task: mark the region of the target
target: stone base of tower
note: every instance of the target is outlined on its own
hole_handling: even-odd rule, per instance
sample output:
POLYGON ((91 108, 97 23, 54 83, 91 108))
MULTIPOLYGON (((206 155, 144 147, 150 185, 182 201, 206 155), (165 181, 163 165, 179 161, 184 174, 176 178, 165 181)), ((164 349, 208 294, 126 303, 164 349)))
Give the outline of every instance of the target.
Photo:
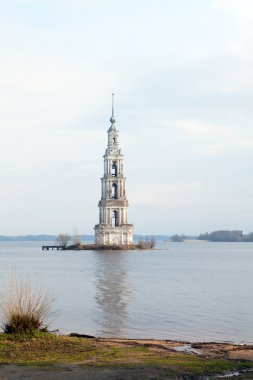
POLYGON ((127 224, 116 227, 113 227, 109 225, 101 224, 100 225, 96 225, 94 229, 95 231, 95 244, 101 245, 112 246, 129 246, 133 244, 133 225, 131 224, 127 224))

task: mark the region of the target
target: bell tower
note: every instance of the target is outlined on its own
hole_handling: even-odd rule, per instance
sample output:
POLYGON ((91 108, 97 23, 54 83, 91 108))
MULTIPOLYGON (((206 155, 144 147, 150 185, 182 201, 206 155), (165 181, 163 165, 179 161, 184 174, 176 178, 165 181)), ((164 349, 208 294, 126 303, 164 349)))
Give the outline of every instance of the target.
POLYGON ((99 208, 99 224, 95 226, 95 243, 101 245, 108 245, 121 246, 132 245, 133 241, 133 225, 128 223, 128 201, 126 195, 126 179, 124 176, 124 157, 121 152, 119 144, 119 131, 116 126, 116 122, 114 114, 114 94, 112 94, 112 115, 110 119, 111 125, 107 132, 108 134, 108 143, 104 158, 104 174, 101 179, 102 185, 101 199, 98 204, 99 208))

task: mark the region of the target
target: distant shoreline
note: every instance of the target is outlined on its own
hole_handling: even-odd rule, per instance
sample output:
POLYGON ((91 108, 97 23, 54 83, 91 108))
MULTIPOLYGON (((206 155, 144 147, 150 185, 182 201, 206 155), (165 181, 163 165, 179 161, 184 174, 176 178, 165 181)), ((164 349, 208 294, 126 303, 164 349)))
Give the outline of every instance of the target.
MULTIPOLYGON (((33 235, 30 234, 26 235, 0 235, 0 242, 6 242, 10 241, 17 242, 28 241, 41 242, 45 241, 50 242, 55 242, 58 236, 56 235, 51 235, 45 234, 33 235)), ((153 238, 157 241, 166 241, 170 239, 170 235, 152 235, 146 234, 148 235, 135 234, 134 237, 134 241, 137 242, 141 239, 144 239, 149 238, 147 239, 153 238)), ((84 234, 80 236, 81 241, 89 243, 93 243, 94 241, 94 235, 84 234)))
MULTIPOLYGON (((137 245, 140 240, 145 240, 153 239, 157 242, 171 243, 171 242, 175 243, 182 242, 190 243, 213 242, 217 242, 236 243, 253 242, 253 233, 247 234, 242 234, 242 231, 216 231, 209 234, 208 233, 197 236, 185 235, 144 235, 134 234, 134 244, 137 245)), ((27 234, 29 235, 0 235, 0 242, 56 242, 58 236, 56 235, 43 234, 35 235, 27 234)), ((94 244, 94 235, 84 234, 85 235, 80 235, 80 239, 83 244, 91 245, 94 244)))

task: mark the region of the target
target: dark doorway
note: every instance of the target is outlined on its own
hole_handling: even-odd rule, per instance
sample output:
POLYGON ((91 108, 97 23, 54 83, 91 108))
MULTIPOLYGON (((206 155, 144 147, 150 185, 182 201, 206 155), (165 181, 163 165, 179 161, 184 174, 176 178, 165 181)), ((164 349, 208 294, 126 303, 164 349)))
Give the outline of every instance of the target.
POLYGON ((117 164, 114 162, 112 166, 112 170, 111 173, 112 171, 112 176, 117 176, 117 164))
POLYGON ((115 182, 112 186, 112 198, 117 199, 118 197, 117 185, 115 182))
POLYGON ((112 226, 114 227, 118 226, 118 213, 117 211, 113 211, 112 218, 112 226))

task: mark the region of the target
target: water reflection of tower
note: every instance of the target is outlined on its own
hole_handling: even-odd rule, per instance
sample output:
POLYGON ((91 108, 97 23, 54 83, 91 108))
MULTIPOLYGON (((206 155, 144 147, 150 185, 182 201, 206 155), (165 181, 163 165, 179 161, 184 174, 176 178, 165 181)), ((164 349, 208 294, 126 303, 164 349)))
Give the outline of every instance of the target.
POLYGON ((96 262, 95 266, 96 290, 96 296, 97 308, 94 317, 98 326, 97 334, 101 336, 121 336, 126 335, 125 329, 127 325, 128 315, 128 306, 131 300, 131 285, 129 282, 127 273, 128 265, 128 255, 127 255, 121 251, 100 252, 94 254, 96 262))

